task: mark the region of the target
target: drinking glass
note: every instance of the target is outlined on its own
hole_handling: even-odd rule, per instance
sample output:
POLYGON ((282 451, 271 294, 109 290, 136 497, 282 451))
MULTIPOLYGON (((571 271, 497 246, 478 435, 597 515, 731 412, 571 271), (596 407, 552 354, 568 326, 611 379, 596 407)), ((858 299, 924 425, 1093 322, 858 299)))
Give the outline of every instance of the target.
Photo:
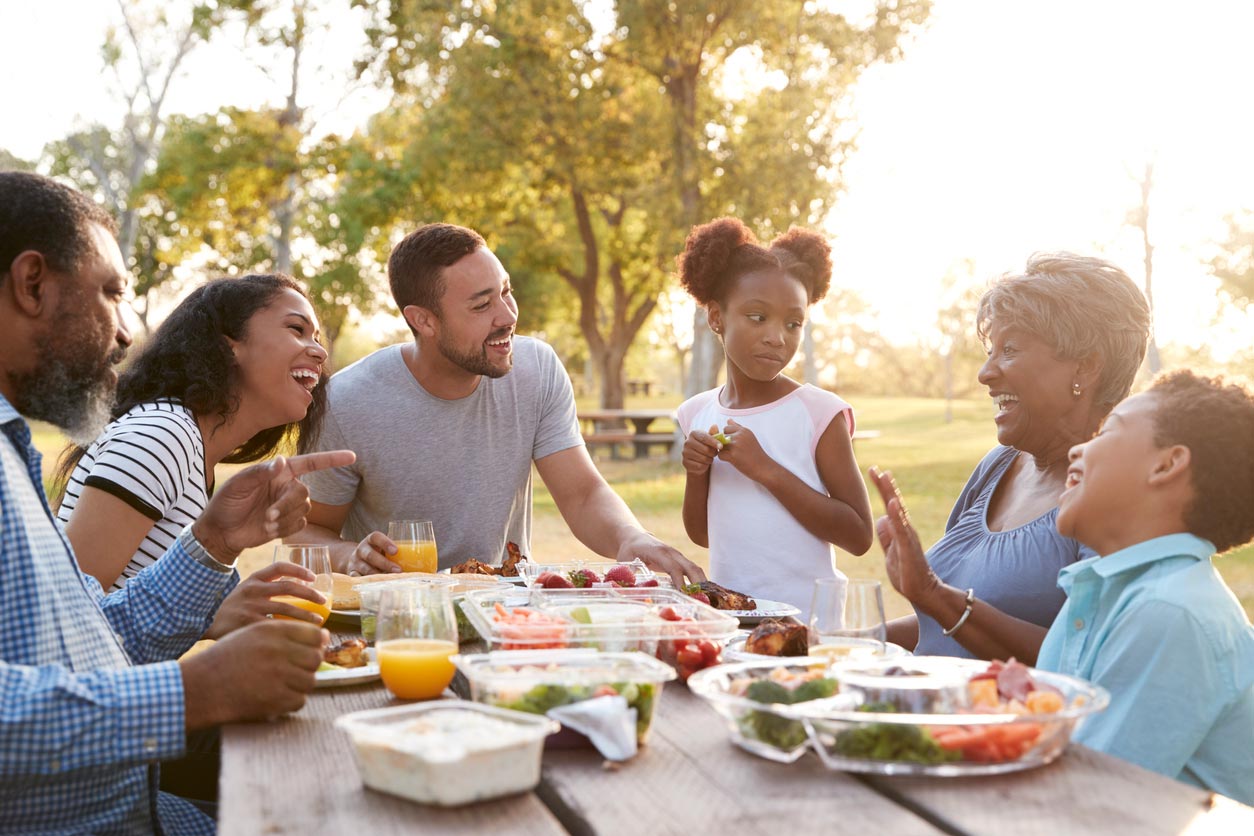
POLYGON ((886 625, 880 581, 868 579, 833 578, 816 579, 812 600, 810 628, 816 642, 810 649, 810 655, 828 657, 831 661, 882 656, 886 651, 886 625))
MULTIPOLYGON (((294 578, 286 578, 291 581, 305 584, 320 593, 324 599, 324 603, 319 604, 305 599, 287 595, 273 596, 271 600, 286 603, 316 614, 324 623, 329 616, 332 593, 332 581, 330 565, 329 547, 324 545, 292 544, 280 544, 275 547, 274 562, 289 562, 302 566, 315 574, 314 581, 300 581, 294 578)), ((279 619, 292 617, 275 614, 279 619)))
POLYGON ((452 680, 455 670, 450 658, 458 650, 458 637, 450 586, 442 584, 394 586, 381 592, 375 631, 375 645, 383 683, 399 699, 429 699, 439 697, 452 680))
POLYGON ((388 536, 396 545, 398 550, 395 555, 389 556, 390 560, 398 564, 405 572, 415 572, 436 573, 438 566, 438 557, 433 525, 432 521, 406 520, 388 522, 388 536))

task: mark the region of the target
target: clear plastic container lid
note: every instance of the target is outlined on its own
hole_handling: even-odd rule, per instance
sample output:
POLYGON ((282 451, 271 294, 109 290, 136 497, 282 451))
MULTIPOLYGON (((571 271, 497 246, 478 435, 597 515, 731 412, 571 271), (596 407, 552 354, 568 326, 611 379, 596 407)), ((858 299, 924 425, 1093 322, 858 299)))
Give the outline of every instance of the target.
POLYGON ((494 689, 526 689, 536 685, 593 686, 609 682, 660 683, 676 679, 674 668, 649 655, 638 652, 602 653, 590 647, 554 650, 497 651, 480 654, 457 655, 451 659, 473 686, 494 689))
MULTIPOLYGON (((407 705, 366 710, 346 714, 336 719, 335 726, 347 732, 356 742, 389 743, 398 749, 409 750, 403 739, 408 729, 416 721, 436 712, 472 712, 500 722, 506 722, 516 726, 517 737, 523 739, 539 739, 559 730, 559 724, 545 717, 463 700, 440 700, 407 705)), ((478 749, 490 749, 516 742, 512 740, 494 745, 484 741, 476 741, 478 749)), ((422 735, 428 732, 415 732, 422 735)))
POLYGON ((485 590, 468 593, 463 608, 474 627, 494 650, 556 649, 570 647, 596 647, 604 651, 655 650, 658 642, 679 639, 704 639, 722 643, 738 630, 738 619, 699 602, 670 587, 651 588, 600 588, 577 590, 554 590, 534 588, 523 590, 485 590))
POLYGON ((586 561, 580 560, 563 563, 544 564, 525 559, 518 564, 519 576, 528 587, 534 586, 537 578, 544 573, 550 572, 569 580, 571 573, 587 570, 593 573, 595 580, 589 588, 596 589, 599 583, 608 589, 614 582, 604 580, 606 572, 616 566, 626 567, 632 574, 635 586, 648 582, 655 582, 659 586, 672 586, 669 577, 656 574, 638 559, 627 562, 617 563, 603 560, 599 561, 586 561))

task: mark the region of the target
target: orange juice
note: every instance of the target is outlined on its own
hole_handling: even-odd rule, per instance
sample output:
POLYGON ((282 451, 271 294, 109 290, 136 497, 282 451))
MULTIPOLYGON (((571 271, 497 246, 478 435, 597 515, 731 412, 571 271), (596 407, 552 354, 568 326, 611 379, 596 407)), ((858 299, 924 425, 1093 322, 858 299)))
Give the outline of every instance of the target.
MULTIPOLYGON (((271 600, 286 603, 320 616, 321 622, 325 622, 330 613, 330 608, 329 603, 325 603, 319 604, 306 599, 283 595, 284 596, 274 596, 271 600)), ((293 620, 290 616, 276 615, 275 618, 285 618, 293 620)))
POLYGON ((386 687, 397 697, 403 699, 428 699, 438 697, 452 680, 455 669, 449 658, 458 650, 456 643, 450 641, 426 639, 393 639, 376 645, 381 676, 386 687))
POLYGON ((389 556, 390 561, 397 563, 405 572, 415 572, 436 573, 438 566, 437 544, 433 541, 409 541, 403 540, 396 542, 398 550, 396 554, 389 556))

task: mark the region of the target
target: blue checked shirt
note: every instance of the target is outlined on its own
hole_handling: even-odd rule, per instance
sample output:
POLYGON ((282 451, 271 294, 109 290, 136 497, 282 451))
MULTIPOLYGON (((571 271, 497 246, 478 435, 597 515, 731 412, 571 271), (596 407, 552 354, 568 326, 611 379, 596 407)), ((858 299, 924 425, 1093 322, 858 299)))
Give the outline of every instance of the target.
POLYGON ((176 659, 205 632, 219 603, 239 579, 237 574, 217 572, 194 561, 179 544, 117 592, 106 597, 96 579, 79 571, 70 545, 50 509, 42 487, 40 454, 32 447, 29 427, 4 397, 0 395, 0 834, 68 834, 213 833, 213 822, 188 803, 157 791, 157 761, 182 755, 185 747, 183 683, 176 659))

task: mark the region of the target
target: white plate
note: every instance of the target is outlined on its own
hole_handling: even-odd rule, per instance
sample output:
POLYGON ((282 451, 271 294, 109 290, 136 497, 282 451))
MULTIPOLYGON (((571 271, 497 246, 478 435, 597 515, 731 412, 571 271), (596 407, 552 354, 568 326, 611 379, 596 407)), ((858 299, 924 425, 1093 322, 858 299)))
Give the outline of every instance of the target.
POLYGON ((779 618, 799 615, 801 611, 798 607, 786 603, 768 600, 760 598, 754 598, 757 606, 754 610, 721 610, 719 611, 738 618, 742 623, 756 623, 766 618, 779 618))
POLYGON ((380 675, 379 665, 375 662, 371 662, 361 667, 335 669, 316 672, 316 687, 321 688, 341 686, 370 682, 378 679, 380 675))
MULTIPOLYGON (((725 651, 725 658, 729 661, 756 661, 775 660, 781 663, 812 658, 813 657, 777 657, 746 652, 743 648, 748 637, 743 635, 732 639, 727 645, 725 651)), ((875 657, 888 659, 911 655, 907 650, 900 646, 892 643, 885 643, 885 652, 882 657, 875 657)))

